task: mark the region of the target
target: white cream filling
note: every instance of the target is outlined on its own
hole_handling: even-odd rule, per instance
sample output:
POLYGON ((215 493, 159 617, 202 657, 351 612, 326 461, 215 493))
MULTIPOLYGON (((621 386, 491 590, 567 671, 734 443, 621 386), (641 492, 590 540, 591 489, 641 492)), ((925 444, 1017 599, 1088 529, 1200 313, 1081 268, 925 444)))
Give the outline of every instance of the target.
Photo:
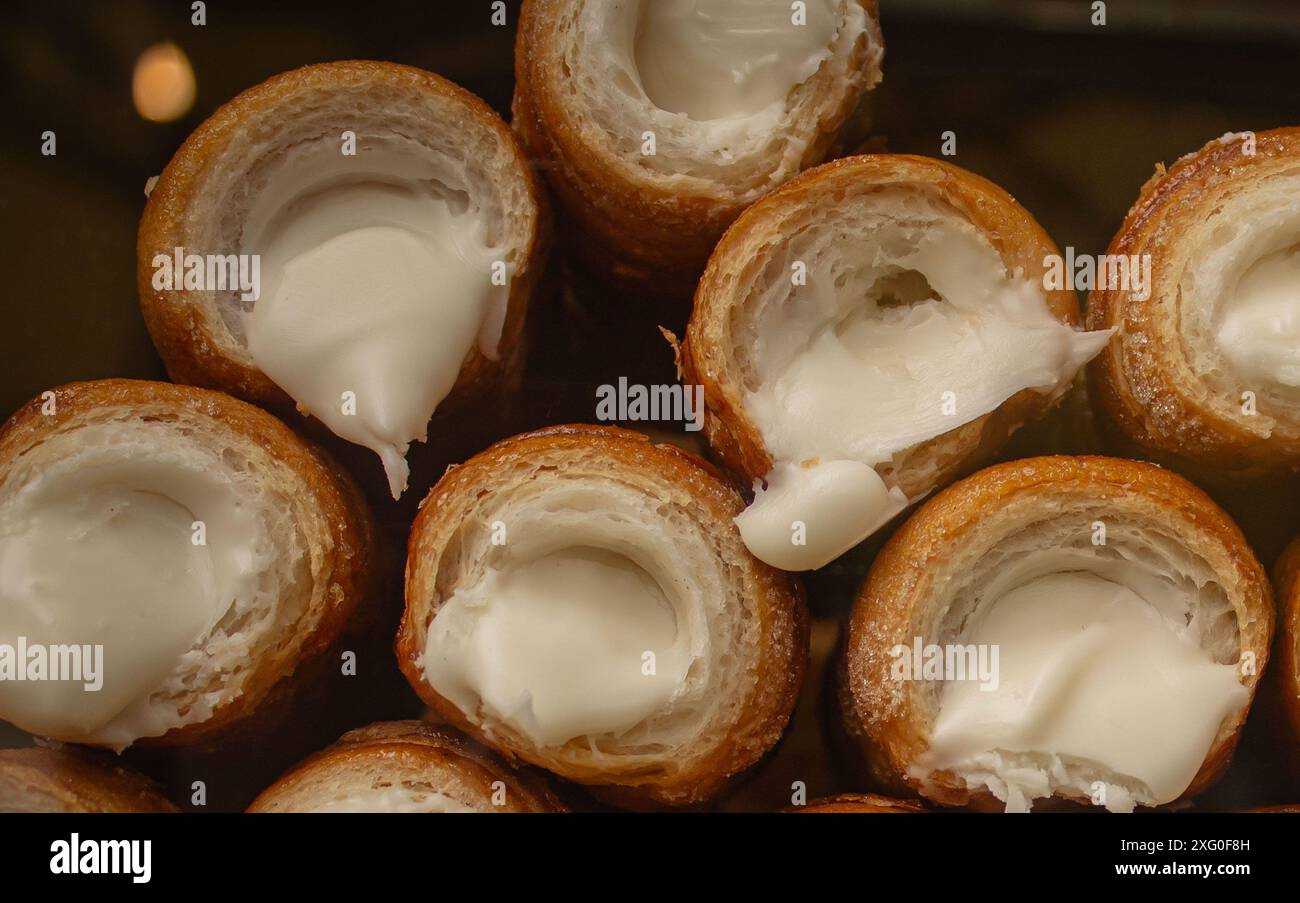
POLYGON ((1300 387, 1300 244, 1266 255, 1252 265, 1223 302, 1218 321, 1217 346, 1247 386, 1279 385, 1293 391, 1300 387))
POLYGON ((813 75, 828 57, 838 24, 835 0, 807 0, 806 15, 799 20, 791 4, 761 0, 653 0, 638 4, 633 50, 636 76, 647 97, 660 109, 701 122, 779 113, 792 89, 813 75))
POLYGON ((316 813, 471 813, 477 810, 440 791, 410 788, 403 786, 387 786, 389 787, 356 789, 341 793, 337 797, 294 811, 316 813))
POLYGON ((747 547, 775 567, 793 571, 808 569, 810 561, 830 561, 844 551, 846 540, 850 547, 866 538, 907 505, 907 498, 897 487, 889 488, 874 469, 860 461, 837 460, 826 463, 777 464, 765 479, 766 486, 757 489, 754 503, 735 519, 747 547))
POLYGON ((149 460, 146 452, 135 458, 91 458, 32 481, 5 504, 0 523, 0 642, 15 650, 22 644, 29 650, 43 646, 48 663, 56 653, 50 647, 78 646, 80 678, 31 680, 0 679, 0 717, 36 735, 121 746, 168 729, 150 707, 150 695, 160 690, 188 652, 213 629, 238 598, 252 599, 259 575, 266 566, 264 530, 253 513, 231 492, 223 477, 188 461, 149 460), (85 671, 97 662, 100 673, 91 681, 85 671))
POLYGON ((764 561, 790 571, 819 568, 858 543, 908 505, 895 486, 884 492, 862 471, 888 462, 897 454, 990 413, 1025 388, 1054 396, 1068 387, 1078 369, 1105 346, 1111 331, 1080 333, 1051 315, 1042 286, 1018 274, 1009 277, 997 252, 971 223, 948 214, 924 221, 903 234, 899 224, 883 218, 857 242, 858 267, 841 259, 807 261, 806 284, 794 286, 788 297, 769 305, 757 327, 753 361, 760 383, 748 392, 745 404, 776 464, 751 506, 738 520, 750 551, 764 561), (840 490, 863 507, 850 517, 843 512, 847 500, 826 504, 840 490), (804 545, 795 521, 804 523, 804 545))
POLYGON ((690 640, 669 598, 651 575, 621 554, 593 547, 569 547, 487 571, 478 582, 462 586, 442 605, 430 626, 421 666, 432 688, 464 711, 502 722, 542 747, 556 747, 578 737, 624 733, 665 707, 683 685, 694 654, 690 640))
MULTIPOLYGON (((973 787, 985 787, 1006 803, 1007 811, 1028 811, 1034 800, 1064 789, 1083 795, 1113 811, 1131 811, 1135 804, 1156 805, 1176 800, 1196 776, 1224 719, 1245 705, 1249 697, 1232 664, 1217 664, 1201 645, 1188 620, 1178 588, 1131 563, 1094 565, 1089 569, 1008 576, 967 625, 960 643, 998 647, 997 689, 983 689, 979 680, 945 681, 928 750, 911 769, 921 779, 934 770, 951 770, 973 787)), ((1058 566, 1088 567, 1083 557, 1063 554, 1058 566)))
POLYGON ((246 322, 248 349, 256 366, 340 437, 374 450, 382 459, 394 499, 405 489, 409 471, 404 457, 411 442, 425 440, 430 416, 453 389, 464 360, 474 346, 494 360, 505 313, 508 272, 493 285, 494 250, 486 245, 484 220, 463 192, 440 181, 437 167, 414 149, 362 146, 356 156, 344 156, 331 139, 294 155, 282 165, 258 197, 244 227, 244 252, 261 254, 262 292, 246 322))

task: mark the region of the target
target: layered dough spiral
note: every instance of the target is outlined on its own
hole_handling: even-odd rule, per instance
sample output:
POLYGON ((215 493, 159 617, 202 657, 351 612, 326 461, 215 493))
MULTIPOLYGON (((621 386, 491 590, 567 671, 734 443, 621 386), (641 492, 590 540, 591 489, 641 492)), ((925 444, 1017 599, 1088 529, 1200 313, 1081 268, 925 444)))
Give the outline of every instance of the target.
POLYGON ((679 361, 685 383, 704 385, 708 442, 730 469, 757 483, 758 498, 739 522, 750 549, 767 562, 792 571, 819 568, 878 529, 907 506, 997 448, 1014 429, 1059 401, 1082 365, 1106 343, 1108 332, 1080 333, 1074 292, 1044 289, 1045 268, 1057 249, 1030 215, 1000 188, 950 164, 917 156, 875 155, 842 159, 811 170, 752 206, 731 227, 715 250, 698 290, 679 361))
POLYGON ((1120 811, 1171 803, 1203 791, 1225 771, 1268 657, 1273 625, 1272 599, 1266 576, 1236 526, 1194 485, 1153 465, 1111 458, 1063 456, 1020 460, 988 468, 938 494, 901 527, 878 556, 854 604, 840 676, 844 721, 877 781, 899 792, 914 792, 938 803, 1022 811, 1053 796, 1120 811))
POLYGON ((84 813, 129 812, 159 813, 176 812, 176 808, 148 779, 113 762, 109 757, 70 747, 64 749, 34 748, 0 750, 0 813, 84 813))
POLYGON ((817 0, 797 5, 750 0, 530 0, 523 5, 517 41, 514 123, 531 152, 546 161, 547 178, 583 232, 573 249, 603 269, 662 293, 668 285, 693 283, 722 230, 746 205, 828 155, 866 92, 880 80, 883 49, 874 0, 817 0))
POLYGON ((341 471, 269 414, 217 392, 161 383, 108 380, 67 385, 40 396, 16 414, 0 434, 0 645, 0 717, 36 735, 121 749, 139 741, 185 745, 215 737, 292 692, 350 625, 364 621, 374 570, 371 520, 355 486, 341 471))
POLYGON ((251 812, 381 813, 558 812, 566 809, 542 778, 525 768, 511 767, 494 754, 449 728, 416 721, 377 723, 346 733, 339 741, 295 767, 259 795, 247 810, 251 812))
POLYGON ((476 415, 519 374, 525 314, 543 262, 546 211, 536 178, 507 126, 478 98, 434 74, 397 64, 349 61, 305 67, 271 78, 224 105, 192 134, 159 177, 139 227, 138 281, 146 323, 173 379, 226 391, 277 410, 296 406, 342 437, 380 455, 395 499, 407 487, 407 448, 476 415), (239 259, 251 275, 256 260, 259 286, 247 292, 220 280, 222 261, 239 259), (210 254, 219 258, 210 278, 191 278, 190 253, 205 267, 210 254))
POLYGON ((1149 285, 1106 285, 1090 293, 1088 318, 1091 327, 1116 329, 1116 339, 1090 368, 1092 396, 1117 434, 1148 455, 1207 474, 1246 476, 1300 468, 1300 220, 1300 127, 1222 136, 1165 170, 1162 166, 1146 184, 1106 254, 1149 266, 1149 285))
POLYGON ((499 750, 596 789, 606 800, 634 806, 697 804, 714 796, 776 743, 793 709, 808 652, 807 623, 801 594, 794 580, 749 556, 732 521, 744 505, 738 493, 699 460, 671 446, 655 445, 639 434, 611 428, 574 426, 553 428, 505 440, 448 473, 427 497, 410 538, 406 583, 407 605, 397 643, 399 665, 420 696, 445 719, 499 750))

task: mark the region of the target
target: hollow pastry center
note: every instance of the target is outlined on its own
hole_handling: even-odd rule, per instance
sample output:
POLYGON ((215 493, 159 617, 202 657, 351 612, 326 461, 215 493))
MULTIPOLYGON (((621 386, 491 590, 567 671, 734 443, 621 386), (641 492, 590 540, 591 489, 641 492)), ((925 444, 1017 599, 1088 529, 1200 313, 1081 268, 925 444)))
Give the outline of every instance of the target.
POLYGON ((270 180, 253 207, 244 229, 244 251, 261 255, 262 291, 247 323, 248 348, 255 364, 309 412, 340 436, 380 454, 395 499, 405 488, 409 471, 404 457, 411 441, 425 440, 429 418, 454 387, 464 360, 476 343, 484 355, 494 358, 507 300, 504 271, 485 241, 483 220, 466 195, 441 182, 432 164, 411 151, 361 147, 356 156, 344 156, 330 141, 290 158, 270 180))
POLYGON ((808 0, 805 14, 794 10, 791 4, 761 0, 643 0, 637 12, 633 48, 636 72, 646 95, 658 108, 702 121, 748 116, 784 102, 792 89, 813 75, 828 56, 837 27, 836 0, 808 0))
POLYGON ((1041 285, 1007 272, 999 254, 973 225, 920 199, 883 193, 877 197, 897 212, 874 211, 855 229, 852 240, 835 239, 826 246, 800 247, 798 239, 778 266, 779 291, 757 312, 746 407, 776 463, 754 503, 737 521, 749 548, 762 560, 791 571, 820 567, 876 530, 909 503, 898 487, 888 486, 875 469, 897 454, 988 414, 1022 389, 1052 394, 1065 390, 1079 368, 1105 345, 1110 332, 1081 333, 1052 316, 1041 285))
POLYGON ((435 690, 470 715, 480 710, 543 747, 554 747, 578 737, 625 732, 663 708, 683 684, 690 661, 689 645, 671 601, 651 575, 625 556, 599 548, 571 547, 487 572, 476 584, 459 588, 439 610, 429 628, 423 663, 426 678, 435 690))
POLYGON ((216 477, 176 465, 125 461, 82 465, 74 472, 33 482, 9 503, 0 525, 0 645, 0 715, 34 733, 64 739, 122 744, 163 731, 150 720, 148 700, 239 597, 248 597, 262 564, 254 549, 260 529, 216 477))
MULTIPOLYGON (((1162 804, 1178 798, 1197 774, 1224 718, 1239 710, 1249 699, 1233 665, 1216 663, 1182 620, 1172 621, 1163 614, 1171 600, 1149 600, 1126 584, 1090 571, 1046 574, 1024 582, 992 600, 960 638, 964 647, 996 651, 995 680, 946 680, 924 765, 925 769, 949 769, 963 776, 970 786, 986 786, 1013 811, 1026 811, 1034 800, 1064 787, 1116 811, 1131 811, 1135 803, 1162 804)), ((1147 581, 1137 584, 1147 594, 1159 587, 1147 581)))
POLYGON ((1280 389, 1293 394, 1300 392, 1300 245, 1293 246, 1265 255, 1248 269, 1228 296, 1219 312, 1217 344, 1248 390, 1251 386, 1280 389))
POLYGON ((468 813, 476 810, 445 793, 432 789, 390 785, 383 787, 369 787, 339 788, 337 795, 294 811, 325 813, 468 813))

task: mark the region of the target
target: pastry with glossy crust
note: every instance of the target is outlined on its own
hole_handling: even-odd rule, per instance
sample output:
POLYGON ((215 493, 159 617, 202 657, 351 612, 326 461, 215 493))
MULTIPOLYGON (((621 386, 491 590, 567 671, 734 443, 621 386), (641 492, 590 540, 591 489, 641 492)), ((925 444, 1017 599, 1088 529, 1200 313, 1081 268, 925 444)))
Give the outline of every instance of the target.
POLYGON ((113 762, 110 757, 71 747, 61 748, 32 747, 34 748, 0 750, 0 813, 93 813, 114 812, 167 813, 179 811, 148 779, 113 762))
POLYGON ((160 290, 153 287, 155 256, 171 256, 178 246, 189 252, 226 255, 242 252, 245 222, 260 192, 295 166, 285 158, 292 151, 297 161, 315 145, 337 146, 344 130, 354 132, 364 161, 366 147, 414 149, 437 170, 445 189, 458 194, 484 218, 487 241, 499 251, 510 272, 508 299, 494 359, 472 344, 448 396, 440 402, 429 435, 483 415, 483 406, 520 377, 526 313, 540 278, 549 236, 549 211, 540 183, 509 127, 482 100, 440 76, 413 67, 384 62, 346 61, 308 66, 277 75, 223 105, 188 137, 154 185, 139 226, 137 272, 142 312, 156 347, 174 381, 218 389, 295 418, 293 399, 253 363, 243 321, 254 302, 243 300, 238 291, 160 290))
POLYGON ((448 473, 427 496, 411 532, 406 573, 406 608, 397 642, 399 666, 423 700, 449 722, 510 758, 521 759, 591 788, 604 800, 632 807, 696 805, 715 797, 773 747, 784 729, 796 700, 808 654, 807 614, 797 580, 758 561, 748 553, 732 520, 744 508, 740 494, 705 462, 674 446, 654 444, 644 435, 612 427, 560 426, 505 439, 448 473), (549 548, 603 541, 647 572, 680 607, 675 616, 680 630, 690 623, 703 625, 699 654, 669 703, 625 732, 575 738, 558 746, 541 745, 479 706, 464 710, 437 692, 427 680, 422 663, 430 627, 458 586, 511 562, 508 549, 525 537, 545 538, 549 548), (511 540, 501 546, 491 543, 492 523, 509 524, 511 540))
POLYGON ((428 805, 427 811, 523 812, 562 812, 567 810, 542 777, 525 768, 511 766, 490 751, 448 727, 416 721, 378 723, 346 733, 339 741, 293 768, 259 795, 249 808, 249 812, 285 812, 326 811, 355 799, 356 811, 393 811, 392 806, 415 808, 428 805), (377 793, 390 807, 375 802, 377 793))
MULTIPOLYGON (((353 481, 327 457, 267 412, 218 392, 164 383, 123 379, 67 384, 33 400, 13 416, 0 433, 0 506, 12 508, 23 493, 116 461, 142 462, 164 474, 172 467, 210 474, 234 504, 251 511, 264 531, 266 569, 257 576, 259 591, 251 598, 239 598, 176 664, 174 671, 148 698, 135 700, 122 715, 133 727, 115 730, 116 719, 91 734, 56 738, 120 748, 134 743, 190 745, 225 735, 260 711, 285 702, 342 636, 366 623, 372 615, 375 574, 374 532, 368 509, 353 481)), ((149 485, 131 485, 132 492, 151 492, 149 485)))
POLYGON ((635 30, 638 4, 593 0, 529 0, 523 4, 516 43, 514 125, 532 154, 539 159, 554 191, 579 228, 575 250, 599 268, 633 284, 662 293, 667 285, 688 292, 723 229, 750 203, 804 169, 823 161, 837 145, 842 129, 869 90, 880 81, 883 47, 875 0, 835 0, 838 26, 825 59, 813 74, 790 89, 775 126, 766 126, 738 143, 713 136, 716 124, 660 109, 645 92, 629 43, 635 30), (641 153, 647 130, 656 135, 654 156, 641 153))
MULTIPOLYGON (((1300 127, 1221 136, 1149 178, 1106 253, 1150 266, 1150 285, 1098 287, 1088 299, 1088 326, 1117 330, 1111 344, 1089 367, 1091 397, 1123 448, 1209 477, 1235 479, 1300 468, 1300 402, 1294 373, 1249 373, 1225 351, 1225 317, 1254 265, 1274 255, 1291 253, 1300 242, 1300 220, 1293 201, 1300 186, 1300 127)), ((1267 329, 1262 321, 1249 329, 1262 333, 1267 329)))
MULTIPOLYGON (((1000 804, 985 787, 970 788, 962 776, 948 771, 919 774, 915 765, 926 750, 939 709, 942 682, 892 679, 890 650, 922 636, 927 643, 955 642, 974 613, 991 574, 1038 554, 1054 555, 1068 547, 1078 554, 1143 560, 1201 588, 1187 597, 1202 648, 1221 664, 1238 664, 1238 680, 1250 693, 1244 705, 1224 718, 1198 771, 1179 799, 1194 797, 1222 776, 1239 738, 1256 685, 1267 661, 1274 622, 1271 593, 1265 573, 1237 527, 1204 493, 1182 478, 1154 465, 1112 458, 1055 456, 1019 460, 986 468, 928 500, 890 539, 875 561, 854 605, 840 671, 839 693, 845 727, 879 785, 902 795, 918 794, 943 805, 995 808, 1000 804), (1107 543, 1100 547, 1090 542, 1089 527, 1099 519, 1107 523, 1107 543)), ((1089 798, 1058 791, 1057 796, 1087 803, 1089 798)), ((1113 780, 1116 776, 1099 772, 1096 779, 1113 780)))

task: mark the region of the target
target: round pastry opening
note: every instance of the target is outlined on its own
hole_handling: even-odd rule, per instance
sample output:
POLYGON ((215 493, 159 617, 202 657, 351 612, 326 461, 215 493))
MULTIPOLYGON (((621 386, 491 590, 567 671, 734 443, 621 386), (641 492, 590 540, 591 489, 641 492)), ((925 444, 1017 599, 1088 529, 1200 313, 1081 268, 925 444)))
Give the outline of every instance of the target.
POLYGON ((253 364, 340 437, 374 450, 382 458, 394 498, 405 488, 408 473, 405 455, 411 441, 424 441, 430 416, 454 388, 465 360, 474 349, 495 360, 508 300, 506 263, 491 215, 471 197, 464 166, 442 159, 423 144, 397 134, 358 135, 355 155, 341 153, 337 135, 296 144, 256 167, 254 178, 262 185, 249 204, 237 241, 242 253, 260 258, 260 295, 226 311, 231 333, 244 339, 253 364))
POLYGON ((1023 388, 1055 391, 1079 365, 1076 332, 1051 313, 1043 287, 1019 273, 1009 273, 999 253, 981 231, 941 200, 916 191, 886 189, 855 197, 834 214, 799 228, 771 253, 733 328, 733 343, 749 411, 773 456, 783 460, 847 458, 876 466, 924 440, 932 439, 989 412, 1023 388))
POLYGON ((914 762, 910 773, 924 783, 940 770, 957 777, 971 789, 987 789, 1011 811, 1027 811, 1035 800, 1060 794, 1118 811, 1172 802, 1188 790, 1227 719, 1237 716, 1250 698, 1239 678, 1240 632, 1227 595, 1203 560, 1193 559, 1172 540, 1146 531, 1113 526, 1104 548, 1089 548, 1048 524, 1021 532, 984 556, 959 589, 937 632, 943 656, 968 663, 963 673, 946 673, 929 684, 927 706, 934 714, 926 752, 914 762))
POLYGON ((924 461, 904 473, 899 463, 910 451, 979 420, 1025 389, 1053 398, 1067 389, 1078 369, 1103 346, 1109 333, 1078 333, 1054 314, 1042 284, 1009 269, 988 236, 948 203, 927 189, 893 187, 854 192, 814 220, 802 219, 776 242, 765 246, 761 272, 728 324, 737 384, 746 412, 774 463, 752 505, 738 521, 747 546, 762 561, 790 571, 821 567, 870 535, 933 486, 934 464, 924 461))
POLYGON ((504 725, 540 748, 553 748, 581 738, 622 737, 670 708, 684 688, 695 655, 682 587, 667 578, 666 563, 632 551, 593 544, 559 544, 504 553, 456 587, 437 612, 428 629, 422 665, 428 684, 468 715, 504 725))
POLYGON ((177 430, 156 422, 95 424, 51 437, 43 444, 40 474, 11 472, 0 507, 0 641, 14 655, 8 664, 26 676, 0 682, 0 704, 4 718, 37 735, 121 747, 209 717, 218 704, 238 693, 246 656, 278 616, 293 613, 279 607, 281 586, 302 578, 304 554, 293 527, 259 512, 258 487, 242 485, 235 456, 193 445, 176 446, 177 430))
POLYGON ((623 5, 627 22, 622 30, 633 64, 630 71, 621 71, 622 87, 628 94, 642 94, 658 109, 700 122, 749 117, 765 111, 782 111, 792 90, 812 76, 829 57, 840 19, 838 0, 809 0, 802 15, 788 4, 759 0, 643 0, 623 5))
POLYGON ((1229 290, 1223 293, 1215 312, 1217 345, 1243 391, 1254 388, 1256 393, 1285 399, 1289 405, 1300 405, 1300 241, 1294 226, 1280 248, 1275 234, 1261 254, 1257 247, 1247 257, 1237 276, 1229 275, 1229 290))

